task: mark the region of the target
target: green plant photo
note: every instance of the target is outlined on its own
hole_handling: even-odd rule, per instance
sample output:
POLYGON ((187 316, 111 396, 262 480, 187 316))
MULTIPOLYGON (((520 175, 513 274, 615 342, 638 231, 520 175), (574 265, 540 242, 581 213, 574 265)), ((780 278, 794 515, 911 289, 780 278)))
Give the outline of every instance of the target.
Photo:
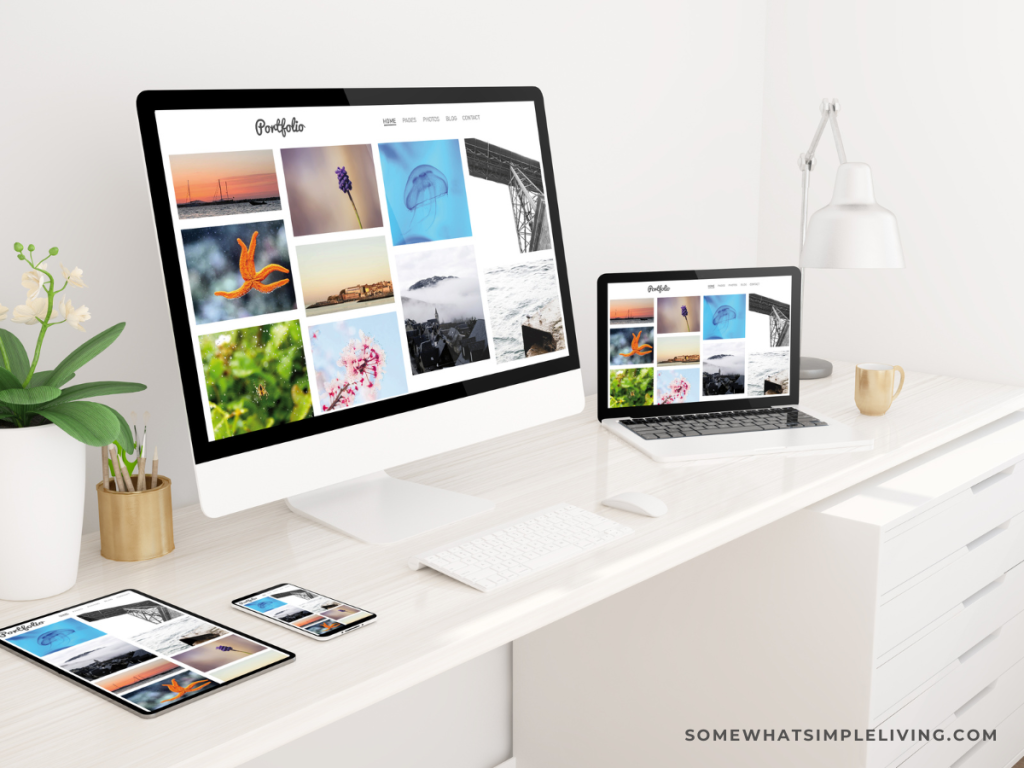
MULTIPOLYGON (((69 287, 85 289, 81 269, 68 270, 60 264, 63 281, 61 287, 45 257, 36 256, 36 246, 14 243, 17 258, 32 268, 22 275, 22 286, 28 291, 25 302, 11 310, 11 320, 16 323, 40 326, 31 357, 19 338, 6 329, 0 329, 0 428, 25 428, 52 423, 76 440, 91 446, 105 446, 115 442, 131 451, 135 446, 132 432, 124 417, 105 404, 89 402, 89 398, 142 391, 145 384, 115 381, 99 381, 69 385, 80 368, 106 350, 124 330, 125 323, 119 323, 97 334, 73 351, 52 369, 38 370, 44 341, 50 328, 65 324, 85 333, 82 323, 92 318, 86 306, 75 307, 66 291, 69 287)), ((7 319, 9 309, 0 303, 0 320, 7 319)), ((48 249, 47 257, 58 256, 58 247, 48 249)))

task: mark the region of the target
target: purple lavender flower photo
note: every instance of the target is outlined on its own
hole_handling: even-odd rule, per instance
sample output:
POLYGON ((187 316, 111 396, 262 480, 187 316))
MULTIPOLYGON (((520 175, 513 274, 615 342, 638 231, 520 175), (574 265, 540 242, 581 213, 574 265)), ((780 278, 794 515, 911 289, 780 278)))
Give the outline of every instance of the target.
POLYGON ((377 170, 373 147, 367 143, 362 145, 311 147, 286 147, 281 150, 281 167, 283 171, 294 237, 361 230, 370 230, 383 227, 383 215, 377 180, 377 170))
POLYGON ((353 188, 353 184, 349 176, 345 167, 338 167, 335 172, 338 180, 338 185, 341 192, 347 194, 359 224, 359 228, 362 229, 362 224, 354 201, 351 194, 353 188))

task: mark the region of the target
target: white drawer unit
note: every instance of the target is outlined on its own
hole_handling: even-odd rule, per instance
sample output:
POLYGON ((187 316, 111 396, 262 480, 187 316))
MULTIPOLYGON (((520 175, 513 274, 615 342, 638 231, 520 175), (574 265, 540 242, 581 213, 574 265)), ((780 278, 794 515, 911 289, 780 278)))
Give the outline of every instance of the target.
MULTIPOLYGON (((852 558, 866 567, 875 563, 875 580, 846 584, 864 615, 860 617, 871 631, 846 646, 844 663, 863 667, 871 682, 866 689, 865 720, 854 727, 885 733, 913 730, 993 729, 1002 721, 1011 721, 1024 702, 1024 414, 1015 414, 807 509, 807 525, 820 545, 838 547, 834 557, 852 558)), ((849 762, 875 768, 944 768, 974 764, 1003 768, 1000 758, 1008 748, 1003 742, 1015 742, 1016 752, 1024 750, 1024 732, 1000 728, 998 746, 964 741, 876 741, 865 744, 856 760, 849 762)))
MULTIPOLYGON (((529 699, 518 698, 518 721, 546 738, 532 741, 531 765, 561 765, 729 768, 1009 768, 1024 751, 1024 413, 1019 411, 822 500, 516 642, 514 676, 529 680, 529 699), (956 740, 953 732, 996 729, 997 741, 956 740), (584 741, 587 760, 566 760, 577 752, 563 745, 584 741), (611 700, 626 701, 627 707, 608 707, 611 700)), ((800 466, 780 462, 781 483, 800 466)))

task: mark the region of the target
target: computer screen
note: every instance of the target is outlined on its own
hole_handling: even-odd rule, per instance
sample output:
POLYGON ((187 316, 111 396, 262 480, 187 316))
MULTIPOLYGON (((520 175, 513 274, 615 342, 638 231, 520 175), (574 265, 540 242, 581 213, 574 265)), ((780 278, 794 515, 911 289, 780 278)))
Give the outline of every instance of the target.
POLYGON ((482 89, 480 102, 464 90, 431 93, 422 91, 152 92, 140 95, 139 111, 196 461, 203 461, 404 412, 578 368, 540 93, 530 89, 482 89))
POLYGON ((626 409, 649 407, 692 406, 694 411, 728 408, 741 401, 746 407, 790 399, 799 380, 793 375, 794 277, 790 268, 779 268, 773 275, 770 270, 752 270, 671 276, 653 273, 631 282, 627 274, 607 282, 603 305, 604 345, 602 399, 609 416, 626 415, 626 409))

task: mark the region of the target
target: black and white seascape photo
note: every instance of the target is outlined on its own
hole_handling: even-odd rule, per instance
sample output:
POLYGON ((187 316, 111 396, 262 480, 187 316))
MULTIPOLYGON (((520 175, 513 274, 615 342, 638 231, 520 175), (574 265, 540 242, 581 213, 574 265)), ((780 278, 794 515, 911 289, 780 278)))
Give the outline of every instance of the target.
POLYGON ((486 293, 497 362, 504 363, 550 353, 566 347, 555 261, 549 255, 541 258, 521 258, 508 263, 491 266, 485 270, 486 293))
POLYGON ((86 680, 92 681, 156 658, 154 654, 111 635, 104 635, 86 643, 49 655, 47 661, 86 680))

